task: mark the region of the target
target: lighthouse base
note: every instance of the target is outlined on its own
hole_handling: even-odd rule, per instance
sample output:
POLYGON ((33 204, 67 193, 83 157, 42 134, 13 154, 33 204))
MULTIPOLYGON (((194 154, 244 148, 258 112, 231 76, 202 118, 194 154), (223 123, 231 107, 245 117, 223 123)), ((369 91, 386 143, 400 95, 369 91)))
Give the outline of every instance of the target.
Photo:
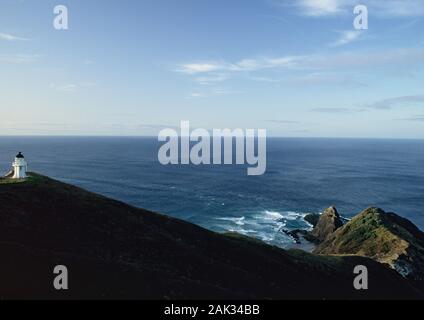
POLYGON ((14 172, 12 178, 13 179, 26 179, 27 177, 25 168, 21 167, 14 168, 14 172))

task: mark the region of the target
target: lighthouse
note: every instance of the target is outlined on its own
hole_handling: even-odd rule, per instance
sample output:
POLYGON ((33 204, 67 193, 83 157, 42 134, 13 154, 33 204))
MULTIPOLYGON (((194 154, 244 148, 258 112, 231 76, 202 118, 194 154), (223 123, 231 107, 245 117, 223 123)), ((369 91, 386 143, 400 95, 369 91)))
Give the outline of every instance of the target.
POLYGON ((27 176, 27 163, 22 153, 20 151, 18 155, 17 154, 13 163, 12 162, 13 172, 13 179, 25 179, 27 176))

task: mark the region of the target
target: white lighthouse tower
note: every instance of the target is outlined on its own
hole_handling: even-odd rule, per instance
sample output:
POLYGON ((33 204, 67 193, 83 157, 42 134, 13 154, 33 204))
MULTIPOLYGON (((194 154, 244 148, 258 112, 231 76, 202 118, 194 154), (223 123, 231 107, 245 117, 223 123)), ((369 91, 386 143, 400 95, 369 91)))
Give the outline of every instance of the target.
POLYGON ((13 179, 25 179, 27 176, 27 163, 24 157, 20 151, 19 153, 15 158, 14 162, 12 163, 13 171, 13 179))

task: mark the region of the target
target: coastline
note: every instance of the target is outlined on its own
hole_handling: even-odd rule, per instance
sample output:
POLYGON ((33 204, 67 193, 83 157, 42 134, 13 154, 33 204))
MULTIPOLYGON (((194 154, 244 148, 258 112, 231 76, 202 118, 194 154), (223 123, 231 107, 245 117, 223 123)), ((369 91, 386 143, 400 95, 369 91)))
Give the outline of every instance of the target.
POLYGON ((70 291, 60 296, 64 299, 87 298, 176 299, 319 299, 422 299, 424 292, 419 291, 414 283, 386 266, 368 258, 349 254, 336 256, 311 254, 300 250, 283 250, 254 239, 236 234, 228 235, 218 234, 183 221, 134 207, 33 173, 31 178, 21 184, 0 184, 0 218, 0 254, 6 261, 15 262, 0 265, 1 295, 6 298, 57 298, 57 293, 51 290, 51 266, 57 264, 68 266, 73 273, 73 284, 70 291), (356 291, 352 286, 352 271, 358 264, 367 266, 375 285, 366 292, 356 291), (20 265, 30 267, 33 272, 29 274, 20 269, 20 265), (18 290, 17 283, 27 283, 32 283, 30 287, 24 285, 18 290), (36 283, 26 278, 37 275, 36 283))

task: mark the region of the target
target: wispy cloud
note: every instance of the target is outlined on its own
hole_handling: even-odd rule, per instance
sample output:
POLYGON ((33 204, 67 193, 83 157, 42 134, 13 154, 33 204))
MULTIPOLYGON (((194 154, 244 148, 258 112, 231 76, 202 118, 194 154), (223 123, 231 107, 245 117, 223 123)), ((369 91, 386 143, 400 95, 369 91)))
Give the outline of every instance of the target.
POLYGON ((420 106, 424 106, 424 95, 412 95, 410 96, 405 96, 386 99, 377 101, 366 106, 373 109, 385 110, 389 110, 396 107, 420 106))
POLYGON ((77 85, 75 84, 69 84, 61 85, 51 84, 50 87, 58 91, 65 92, 75 92, 77 88, 77 85))
MULTIPOLYGON (((176 71, 182 73, 195 77, 195 81, 205 84, 227 80, 237 74, 246 76, 250 80, 274 82, 280 81, 275 79, 267 74, 262 73, 258 75, 257 73, 261 71, 292 71, 303 72, 304 75, 293 81, 309 83, 323 82, 338 82, 358 86, 364 86, 363 83, 357 82, 351 77, 346 77, 342 79, 336 76, 328 76, 328 74, 340 72, 346 73, 352 71, 357 72, 360 70, 367 72, 374 69, 384 67, 386 71, 395 70, 403 72, 409 67, 415 67, 424 64, 424 48, 394 48, 396 49, 341 51, 343 52, 302 55, 292 55, 271 57, 245 58, 235 62, 227 61, 219 63, 190 63, 179 65, 176 71)), ((349 36, 350 40, 342 39, 341 43, 346 43, 356 38, 349 36)))
POLYGON ((49 86, 50 88, 60 92, 74 92, 81 88, 87 88, 96 86, 96 83, 92 82, 82 82, 84 83, 72 84, 74 83, 64 84, 59 84, 51 83, 49 86))
POLYGON ((299 0, 294 3, 301 11, 304 14, 310 16, 318 16, 335 15, 343 12, 345 3, 343 3, 347 1, 339 0, 299 0))
POLYGON ((320 113, 339 114, 345 114, 356 113, 365 111, 364 109, 354 108, 315 108, 310 110, 312 112, 320 113))
POLYGON ((266 120, 264 121, 268 123, 281 124, 297 124, 301 123, 299 121, 289 120, 266 120))
POLYGON ((401 120, 407 121, 411 121, 424 122, 424 115, 422 116, 413 116, 408 118, 402 119, 401 120))
POLYGON ((0 40, 11 41, 28 41, 29 39, 24 38, 5 33, 0 33, 0 40))
POLYGON ((339 46, 346 45, 350 43, 354 42, 360 39, 363 34, 362 30, 345 30, 347 31, 342 31, 340 37, 335 42, 330 45, 334 47, 339 46))
POLYGON ((201 76, 196 78, 195 80, 199 83, 205 85, 213 83, 222 82, 228 79, 230 77, 226 74, 210 74, 212 75, 201 76))
POLYGON ((242 72, 255 71, 267 69, 290 67, 296 65, 303 56, 285 56, 281 57, 275 57, 253 58, 247 58, 233 63, 229 62, 215 63, 216 62, 193 63, 182 64, 177 67, 175 71, 191 75, 200 74, 205 74, 219 71, 232 72, 242 72))
POLYGON ((298 63, 304 56, 283 56, 281 57, 268 57, 260 58, 244 59, 240 61, 230 65, 229 71, 242 71, 240 72, 249 71, 255 71, 267 69, 282 68, 289 68, 293 67, 298 64, 298 63))
POLYGON ((375 7, 381 15, 394 16, 402 16, 406 17, 411 16, 424 16, 424 2, 421 0, 387 0, 383 1, 377 0, 370 0, 371 6, 375 6, 375 7))
POLYGON ((237 94, 241 93, 241 91, 227 89, 217 87, 219 88, 210 88, 202 90, 196 91, 194 91, 187 96, 186 99, 191 99, 209 97, 226 95, 237 94))
POLYGON ((282 81, 281 79, 277 79, 269 77, 257 76, 250 76, 249 79, 254 81, 270 83, 277 83, 282 81))
MULTIPOLYGON (((375 102, 359 105, 355 107, 334 107, 315 108, 310 110, 311 112, 341 114, 355 113, 368 111, 373 110, 390 110, 395 108, 404 107, 408 107, 415 106, 424 107, 424 95, 413 95, 409 96, 404 96, 385 99, 375 101, 375 102)), ((421 116, 418 116, 414 118, 402 119, 398 119, 401 120, 419 121, 421 116)))
POLYGON ((167 128, 178 129, 180 128, 174 125, 158 124, 120 123, 108 123, 102 122, 100 123, 89 121, 80 120, 78 123, 71 120, 68 122, 22 121, 2 121, 2 125, 0 129, 2 134, 23 135, 88 135, 121 136, 136 136, 140 135, 149 136, 157 136, 160 131, 167 128))
POLYGON ((401 48, 399 49, 393 49, 373 51, 358 51, 342 52, 333 54, 319 55, 313 55, 305 57, 302 61, 302 66, 306 68, 329 69, 344 68, 342 69, 351 68, 365 68, 385 66, 388 65, 390 68, 402 66, 413 65, 424 62, 424 49, 420 48, 401 48))
POLYGON ((204 96, 205 95, 199 92, 193 92, 191 93, 187 96, 187 99, 199 98, 204 96))
POLYGON ((210 62, 212 63, 192 63, 184 64, 180 65, 176 71, 188 74, 208 73, 209 72, 225 69, 224 66, 218 63, 210 62))
POLYGON ((40 55, 32 54, 7 54, 3 55, 0 55, 0 63, 17 64, 27 63, 31 63, 36 61, 41 57, 40 55))
POLYGON ((297 8, 298 12, 303 15, 316 17, 335 16, 348 13, 353 11, 354 6, 361 4, 368 6, 370 13, 382 16, 395 17, 424 16, 424 2, 420 0, 362 0, 360 3, 356 0, 280 0, 279 4, 286 6, 288 5, 297 8))
POLYGON ((395 120, 405 121, 420 122, 424 122, 424 115, 414 115, 416 116, 412 116, 408 118, 398 119, 395 120))
POLYGON ((348 87, 353 88, 364 87, 368 87, 364 82, 358 81, 354 75, 348 74, 333 73, 329 72, 330 73, 324 72, 314 72, 295 77, 290 79, 290 84, 310 85, 314 86, 319 85, 326 85, 348 87))

